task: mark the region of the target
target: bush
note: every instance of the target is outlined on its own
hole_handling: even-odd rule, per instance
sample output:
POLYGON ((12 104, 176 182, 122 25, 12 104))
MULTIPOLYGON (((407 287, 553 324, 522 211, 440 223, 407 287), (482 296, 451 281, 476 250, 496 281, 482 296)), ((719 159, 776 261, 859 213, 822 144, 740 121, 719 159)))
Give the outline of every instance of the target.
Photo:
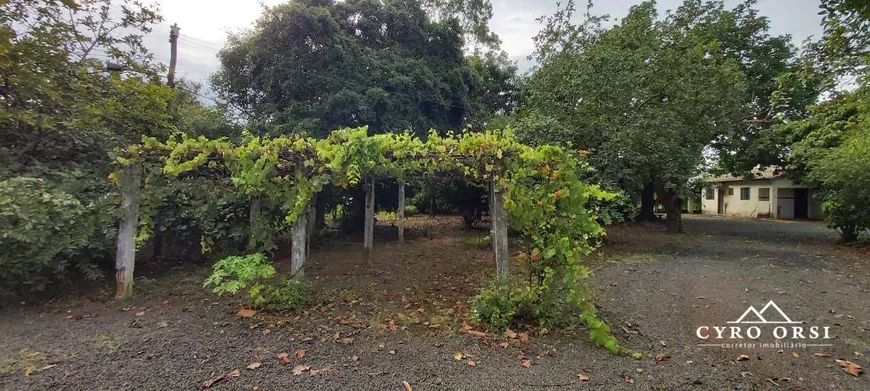
POLYGON ((283 279, 277 283, 272 279, 277 273, 264 254, 258 253, 244 256, 233 256, 227 257, 215 263, 212 275, 204 282, 204 287, 213 286, 213 292, 220 294, 228 293, 232 295, 239 295, 243 305, 266 311, 281 311, 296 310, 302 308, 310 286, 304 282, 292 279, 283 279))
POLYGON ((472 321, 493 332, 502 332, 515 324, 517 312, 516 306, 511 299, 510 288, 506 286, 500 286, 493 283, 471 299, 470 308, 472 321))
POLYGON ((591 198, 588 207, 596 213, 598 222, 603 225, 608 225, 626 222, 631 220, 638 212, 637 205, 622 191, 613 192, 614 197, 607 199, 591 198))
POLYGON ((68 193, 51 190, 43 179, 16 177, 0 182, 0 295, 22 294, 45 290, 47 284, 65 280, 72 270, 81 272, 90 279, 98 279, 103 275, 94 261, 110 254, 115 235, 113 210, 107 198, 97 199, 87 205, 68 193))
POLYGON ((267 287, 263 302, 254 306, 260 309, 274 312, 298 310, 303 308, 305 304, 311 287, 305 282, 290 278, 285 278, 276 286, 271 286, 267 287))
POLYGON ((263 303, 266 290, 266 282, 277 273, 266 257, 261 253, 242 256, 232 256, 224 258, 215 263, 213 267, 213 273, 205 280, 204 287, 213 286, 213 292, 221 295, 227 293, 234 295, 241 293, 243 302, 250 304, 263 303))
POLYGON ((406 205, 404 209, 405 211, 405 216, 408 217, 413 216, 419 214, 419 210, 418 209, 415 205, 406 205))

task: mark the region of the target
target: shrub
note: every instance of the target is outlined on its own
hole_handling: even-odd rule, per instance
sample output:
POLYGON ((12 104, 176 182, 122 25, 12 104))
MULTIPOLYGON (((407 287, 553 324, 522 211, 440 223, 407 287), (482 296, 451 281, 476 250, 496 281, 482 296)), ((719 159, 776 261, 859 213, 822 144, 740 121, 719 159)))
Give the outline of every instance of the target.
POLYGON ((232 256, 224 258, 214 264, 212 275, 205 280, 204 287, 213 286, 213 292, 221 295, 227 293, 234 295, 241 293, 243 302, 249 304, 257 304, 265 301, 266 285, 267 280, 273 277, 277 273, 264 254, 258 253, 242 256, 232 256))
POLYGON ((98 279, 103 275, 94 261, 109 254, 114 240, 114 218, 106 198, 99 198, 88 204, 65 192, 50 189, 44 179, 16 177, 0 182, 0 295, 21 294, 44 290, 49 283, 65 280, 71 270, 81 271, 89 279, 98 279))
POLYGON ((516 319, 517 311, 515 304, 511 301, 510 288, 506 286, 499 286, 496 284, 492 284, 471 299, 470 307, 472 321, 479 324, 489 330, 496 332, 502 332, 514 324, 516 319))
POLYGON ((298 310, 303 308, 310 290, 310 286, 305 282, 290 278, 284 278, 277 286, 268 286, 263 301, 255 306, 260 309, 267 311, 289 311, 298 310))
POLYGON ((414 205, 406 205, 404 209, 405 211, 405 216, 409 217, 412 216, 419 214, 419 212, 418 208, 414 205))
POLYGON ((293 279, 286 278, 276 282, 273 278, 277 273, 264 254, 258 253, 242 256, 232 256, 224 258, 214 264, 212 275, 204 282, 204 287, 213 286, 213 293, 239 295, 243 305, 266 311, 285 311, 301 309, 304 304, 309 288, 307 283, 293 279))
POLYGON ((578 319, 589 327, 590 338, 596 345, 604 347, 609 353, 618 353, 620 349, 615 338, 611 335, 609 326, 595 315, 594 310, 572 306, 570 302, 570 295, 555 296, 542 286, 533 286, 518 284, 514 287, 492 283, 471 299, 471 320, 491 332, 500 333, 511 327, 517 327, 530 324, 536 324, 549 327, 563 327, 578 319))

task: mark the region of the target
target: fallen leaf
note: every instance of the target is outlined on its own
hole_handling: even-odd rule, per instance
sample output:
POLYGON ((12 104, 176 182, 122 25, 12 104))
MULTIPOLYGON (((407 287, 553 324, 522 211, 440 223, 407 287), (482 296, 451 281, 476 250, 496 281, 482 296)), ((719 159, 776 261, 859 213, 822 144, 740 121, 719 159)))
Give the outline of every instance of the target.
POLYGON ((137 311, 136 316, 141 316, 145 315, 145 311, 140 311, 142 312, 138 312, 137 311))
POLYGON ((660 345, 664 347, 667 346, 665 341, 663 340, 659 340, 660 345))
POLYGON ((240 309, 237 314, 237 316, 244 318, 249 318, 253 317, 256 313, 257 311, 250 309, 240 309))
POLYGON ((631 377, 627 376, 624 376, 624 379, 625 383, 633 384, 634 382, 634 381, 631 377))
POLYGON ((497 345, 503 348, 507 348, 509 347, 509 343, 507 342, 502 342, 497 345))
POLYGON ((168 322, 164 321, 162 321, 157 324, 157 328, 163 328, 168 327, 168 322))
POLYGON ((260 367, 262 363, 258 362, 254 362, 245 367, 249 370, 254 370, 260 367))
POLYGON ((576 375, 578 376, 579 381, 584 382, 589 381, 590 379, 588 376, 581 374, 576 375))
POLYGON ((201 383, 201 387, 202 389, 206 389, 211 387, 216 384, 221 384, 227 382, 227 379, 225 374, 220 374, 208 380, 206 380, 201 383))
POLYGON ((303 373, 310 370, 310 366, 302 365, 298 365, 292 369, 292 374, 295 376, 301 375, 303 373))
POLYGON ((351 357, 351 361, 357 362, 358 360, 359 362, 359 357, 356 355, 355 355, 351 357))
POLYGON ((391 355, 395 355, 396 353, 396 351, 392 349, 387 352, 391 355))
POLYGON ((792 354, 795 358, 799 358, 800 356, 800 354, 798 352, 794 351, 793 350, 792 354))
POLYGON ((842 369, 845 372, 856 377, 863 373, 863 368, 857 364, 851 361, 841 360, 837 359, 836 362, 842 369))
POLYGON ((670 358, 669 354, 665 353, 660 353, 655 356, 655 360, 658 362, 666 361, 666 360, 670 359, 670 358))
POLYGON ((433 345, 435 347, 442 347, 443 345, 443 343, 439 342, 434 342, 433 345))
POLYGON ((413 391, 412 387, 411 386, 407 381, 403 381, 402 383, 405 390, 406 391, 413 391))
POLYGON ((746 361, 750 359, 749 356, 745 355, 739 355, 736 359, 736 361, 746 361))
POLYGON ((291 360, 289 360, 289 355, 285 352, 280 352, 277 357, 279 361, 283 363, 287 363, 291 360))
POLYGON ((754 375, 750 372, 741 372, 741 376, 744 378, 753 376, 754 375))
POLYGON ((831 355, 826 353, 814 353, 814 355, 813 356, 817 358, 827 357, 831 357, 831 355))
POLYGON ((307 350, 305 349, 297 349, 294 353, 293 357, 296 359, 299 359, 304 357, 307 350))
POLYGON ((454 355, 454 359, 457 361, 461 361, 464 356, 462 352, 456 352, 454 355))
POLYGON ((311 376, 318 376, 336 371, 337 371, 337 369, 334 365, 330 364, 320 369, 314 369, 309 372, 311 376))
POLYGON ((529 333, 527 332, 523 332, 518 334, 518 339, 522 342, 528 342, 529 340, 529 333))
POLYGON ((531 368, 531 361, 528 359, 522 359, 521 361, 521 365, 526 368, 531 368))
POLYGON ((507 329, 503 334, 506 338, 515 339, 517 338, 517 333, 511 330, 512 329, 507 329))
POLYGON ((238 377, 242 374, 241 373, 238 369, 236 369, 229 373, 229 376, 234 377, 238 377))

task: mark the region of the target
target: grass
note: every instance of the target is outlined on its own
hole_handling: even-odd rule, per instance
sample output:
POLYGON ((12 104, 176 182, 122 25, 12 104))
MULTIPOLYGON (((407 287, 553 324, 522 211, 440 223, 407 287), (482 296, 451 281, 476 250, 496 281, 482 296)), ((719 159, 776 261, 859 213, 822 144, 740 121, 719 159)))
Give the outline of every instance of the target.
POLYGON ((101 349, 105 350, 107 354, 111 355, 117 352, 123 342, 122 338, 118 336, 114 336, 109 334, 97 334, 94 338, 94 344, 101 349))
POLYGON ((481 237, 475 236, 467 237, 462 240, 464 246, 468 248, 475 249, 487 249, 491 244, 491 235, 479 236, 481 237))
POLYGON ((13 356, 0 359, 0 374, 10 375, 20 371, 23 371, 26 377, 39 370, 39 369, 46 360, 46 356, 44 353, 27 349, 22 349, 13 356))

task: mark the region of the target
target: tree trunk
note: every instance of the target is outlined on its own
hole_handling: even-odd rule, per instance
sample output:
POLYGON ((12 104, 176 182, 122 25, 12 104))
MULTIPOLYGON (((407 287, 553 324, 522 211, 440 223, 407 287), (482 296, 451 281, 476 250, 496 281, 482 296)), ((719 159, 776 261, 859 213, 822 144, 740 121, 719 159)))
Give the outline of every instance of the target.
POLYGON ((497 270, 497 278, 499 283, 503 285, 508 284, 509 272, 508 237, 507 232, 507 216, 504 209, 504 198, 501 192, 496 190, 496 183, 491 183, 491 208, 492 212, 491 221, 491 235, 497 270))
POLYGON ((654 183, 651 181, 644 186, 641 197, 641 208, 640 212, 636 218, 637 222, 647 222, 656 221, 655 210, 655 203, 656 201, 655 196, 656 188, 654 183))
POLYGON ((664 207, 666 212, 666 229, 668 233, 682 233, 682 227, 681 212, 682 200, 679 193, 670 189, 666 189, 662 184, 657 187, 657 192, 658 198, 664 207))
POLYGON ((139 163, 128 166, 124 166, 120 184, 122 196, 120 227, 119 225, 116 255, 116 299, 125 299, 132 295, 133 289, 133 276, 135 261, 136 239, 139 214, 139 201, 142 167, 139 163))
POLYGON ((304 276, 304 267, 306 256, 306 244, 307 240, 306 230, 308 223, 307 214, 303 213, 296 220, 291 228, 292 245, 291 250, 291 276, 298 279, 304 276))
POLYGON ((370 265, 370 258, 373 247, 374 221, 374 205, 375 201, 374 186, 375 184, 373 179, 364 185, 365 193, 365 207, 364 240, 364 256, 366 263, 370 265))
POLYGON ((400 243, 404 243, 404 237, 405 203, 405 180, 398 180, 398 205, 397 209, 398 221, 398 239, 400 243))

